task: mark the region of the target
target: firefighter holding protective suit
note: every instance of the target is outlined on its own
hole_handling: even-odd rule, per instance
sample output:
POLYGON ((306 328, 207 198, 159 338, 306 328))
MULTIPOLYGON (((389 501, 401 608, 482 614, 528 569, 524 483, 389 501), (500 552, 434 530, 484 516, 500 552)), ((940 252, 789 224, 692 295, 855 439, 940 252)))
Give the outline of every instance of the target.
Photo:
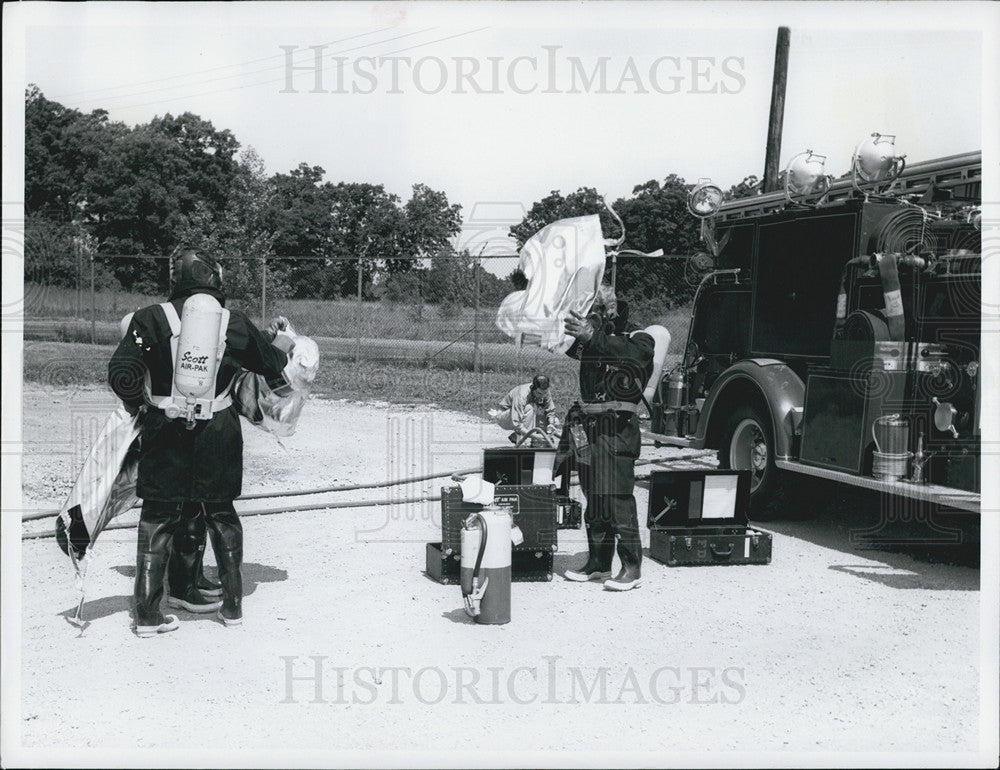
POLYGON ((177 629, 177 618, 172 615, 164 617, 159 608, 165 571, 170 588, 170 605, 198 612, 215 611, 226 626, 242 622, 242 527, 232 501, 241 494, 243 441, 239 418, 230 395, 231 384, 242 367, 263 375, 279 389, 292 344, 291 338, 278 332, 273 344, 241 313, 224 309, 221 266, 211 257, 188 249, 175 256, 171 264, 172 288, 169 301, 137 310, 108 366, 109 385, 130 410, 144 409, 136 495, 143 501, 139 525, 135 590, 135 631, 141 637, 177 629), (206 598, 197 588, 206 526, 217 558, 223 600, 206 598))
POLYGON ((590 315, 585 318, 574 312, 565 322, 565 332, 576 339, 566 354, 580 360, 580 385, 582 402, 571 407, 560 444, 559 456, 574 450, 582 489, 586 498, 585 518, 588 541, 588 560, 580 569, 566 571, 565 578, 579 582, 602 580, 606 589, 622 591, 637 587, 641 584, 641 547, 634 489, 634 466, 641 449, 638 409, 645 385, 652 374, 655 342, 646 332, 625 334, 626 312, 619 313, 617 301, 612 287, 601 286, 590 315), (616 538, 621 570, 613 580, 611 574, 616 538))

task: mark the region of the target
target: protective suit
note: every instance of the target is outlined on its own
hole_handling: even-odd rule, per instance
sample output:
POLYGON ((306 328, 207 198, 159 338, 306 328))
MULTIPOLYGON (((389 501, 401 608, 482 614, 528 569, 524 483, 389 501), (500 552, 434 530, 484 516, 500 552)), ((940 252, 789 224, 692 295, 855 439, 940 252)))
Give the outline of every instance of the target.
POLYGON ((634 489, 635 482, 634 465, 641 449, 638 407, 653 370, 655 340, 646 332, 625 333, 625 313, 618 317, 615 308, 597 307, 597 311, 585 321, 567 355, 581 361, 579 374, 581 401, 570 409, 557 454, 557 466, 571 451, 575 451, 581 487, 586 499, 585 519, 588 539, 588 560, 581 569, 566 571, 567 579, 583 581, 610 578, 616 538, 622 569, 617 578, 605 582, 606 589, 621 590, 639 585, 642 554, 634 489))
MULTIPOLYGON (((163 410, 148 406, 150 399, 171 396, 173 377, 170 322, 162 306, 152 305, 136 311, 108 366, 109 385, 132 412, 146 406, 141 428, 141 448, 137 478, 137 496, 144 501, 139 526, 135 596, 136 633, 144 636, 175 629, 176 618, 165 619, 159 609, 163 578, 177 529, 188 534, 174 541, 174 558, 170 560, 171 596, 187 609, 204 607, 204 600, 194 588, 200 557, 198 541, 205 541, 200 528, 206 525, 215 550, 223 596, 220 618, 229 625, 242 619, 241 598, 242 528, 232 502, 242 492, 242 434, 236 409, 231 403, 188 429, 183 419, 171 419, 163 410), (173 597, 175 587, 183 596, 173 597)), ((286 352, 273 345, 241 312, 230 311, 225 332, 225 351, 216 375, 215 396, 224 395, 242 367, 280 383, 288 358, 286 352)), ((221 287, 221 271, 213 259, 188 251, 175 260, 176 279, 169 301, 180 316, 186 299, 198 293, 209 294, 225 305, 221 287)))

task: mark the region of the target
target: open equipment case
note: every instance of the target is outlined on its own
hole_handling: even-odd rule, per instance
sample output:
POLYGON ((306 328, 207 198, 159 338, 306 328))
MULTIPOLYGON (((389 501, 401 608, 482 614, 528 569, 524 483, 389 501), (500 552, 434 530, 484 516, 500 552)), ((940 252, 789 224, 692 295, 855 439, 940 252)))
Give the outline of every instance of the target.
POLYGON ((752 527, 747 519, 750 491, 750 470, 682 470, 678 471, 655 471, 651 474, 647 525, 650 530, 650 557, 668 566, 767 564, 771 561, 772 535, 752 527))

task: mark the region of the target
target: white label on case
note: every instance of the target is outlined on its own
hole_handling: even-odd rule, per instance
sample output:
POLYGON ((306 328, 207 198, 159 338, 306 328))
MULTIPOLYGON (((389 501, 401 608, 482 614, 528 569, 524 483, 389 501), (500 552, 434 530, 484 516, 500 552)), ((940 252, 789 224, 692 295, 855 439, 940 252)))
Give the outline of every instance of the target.
POLYGON ((744 544, 744 558, 749 558, 750 554, 750 545, 751 545, 749 537, 745 537, 744 544))

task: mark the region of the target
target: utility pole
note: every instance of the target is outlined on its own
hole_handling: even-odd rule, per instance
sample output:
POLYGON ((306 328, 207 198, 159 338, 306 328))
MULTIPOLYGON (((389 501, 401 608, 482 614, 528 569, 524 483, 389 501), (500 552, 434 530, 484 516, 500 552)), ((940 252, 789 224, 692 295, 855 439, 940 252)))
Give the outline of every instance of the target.
POLYGON ((765 161, 763 192, 772 192, 778 189, 778 181, 787 76, 787 72, 790 41, 790 31, 788 27, 779 27, 777 34, 774 69, 765 161))

